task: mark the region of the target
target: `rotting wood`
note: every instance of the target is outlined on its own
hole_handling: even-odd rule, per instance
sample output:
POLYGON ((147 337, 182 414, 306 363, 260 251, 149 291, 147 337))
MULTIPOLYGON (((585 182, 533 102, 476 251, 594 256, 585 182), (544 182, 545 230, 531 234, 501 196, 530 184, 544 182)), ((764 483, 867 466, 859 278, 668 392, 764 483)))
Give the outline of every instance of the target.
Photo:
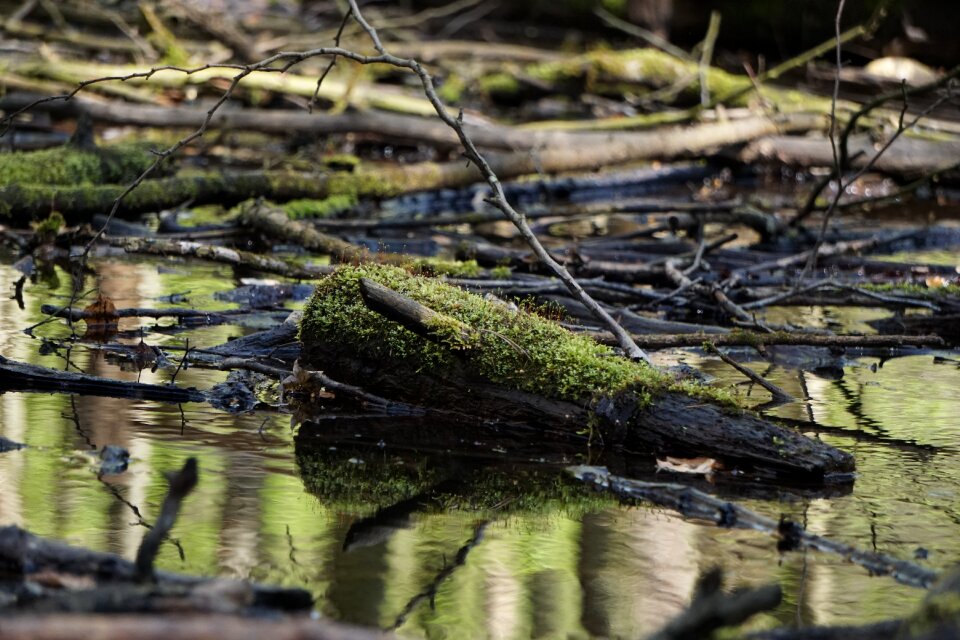
MULTIPOLYGON (((424 290, 417 301, 382 285, 410 283, 399 271, 384 272, 388 267, 367 267, 361 271, 370 281, 352 280, 356 272, 352 268, 320 286, 305 311, 301 332, 306 360, 320 363, 335 378, 358 383, 386 397, 471 415, 576 430, 590 424, 598 441, 608 446, 681 455, 706 455, 779 473, 816 479, 853 470, 853 459, 850 455, 746 413, 722 408, 690 386, 676 388, 645 365, 635 363, 637 388, 557 391, 548 382, 532 383, 539 376, 553 377, 539 368, 554 365, 559 376, 577 375, 575 366, 604 368, 615 365, 613 354, 593 356, 584 365, 540 352, 556 347, 555 342, 574 338, 560 328, 549 329, 546 320, 531 320, 522 312, 513 312, 488 302, 493 318, 487 327, 471 325, 455 317, 462 305, 472 304, 467 294, 442 285, 434 299, 424 290), (366 300, 375 312, 381 312, 425 339, 385 325, 374 339, 372 324, 376 316, 365 316, 356 309, 366 300), (425 348, 422 344, 459 357, 428 365, 407 351, 425 348), (497 367, 505 368, 500 379, 484 376, 483 358, 493 358, 497 367), (510 324, 533 322, 530 339, 511 331, 510 324), (343 306, 334 313, 326 305, 343 306), (659 382, 641 382, 646 375, 659 382), (330 315, 344 314, 343 321, 330 315), (432 301, 442 312, 428 306, 432 301), (443 303, 443 295, 453 296, 443 303)), ((406 284, 412 293, 420 285, 406 284)))

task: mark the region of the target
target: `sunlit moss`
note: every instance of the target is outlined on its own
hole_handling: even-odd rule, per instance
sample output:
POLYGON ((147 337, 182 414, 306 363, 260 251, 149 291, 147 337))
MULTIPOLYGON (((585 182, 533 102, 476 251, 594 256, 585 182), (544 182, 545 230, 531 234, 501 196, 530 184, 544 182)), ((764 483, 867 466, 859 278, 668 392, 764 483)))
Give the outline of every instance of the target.
POLYGON ((946 284, 943 286, 929 286, 925 283, 903 282, 896 283, 870 284, 858 285, 862 289, 879 293, 886 293, 913 297, 930 298, 941 298, 951 296, 960 296, 960 284, 954 283, 946 284))
POLYGON ((355 267, 343 267, 320 282, 305 308, 300 337, 304 343, 325 342, 347 344, 363 357, 386 360, 397 359, 415 361, 421 369, 432 370, 452 365, 454 356, 444 344, 456 345, 459 356, 467 358, 476 371, 491 381, 529 392, 575 402, 590 401, 599 396, 611 396, 629 390, 637 394, 641 405, 648 404, 657 393, 674 390, 728 404, 732 402, 730 394, 684 382, 678 383, 669 376, 649 366, 619 357, 608 347, 600 345, 588 337, 573 334, 554 322, 534 314, 518 311, 434 279, 414 276, 396 267, 368 264, 355 267), (370 310, 359 295, 360 278, 368 278, 421 303, 457 322, 434 327, 436 340, 427 340, 370 310), (467 345, 463 341, 463 325, 474 335, 467 345))
POLYGON ((489 96, 507 96, 517 94, 520 90, 520 84, 515 76, 507 73, 498 72, 486 75, 480 79, 479 84, 482 92, 489 96))
POLYGON ((456 104, 461 101, 464 92, 467 88, 467 84, 461 76, 452 72, 443 82, 437 91, 441 99, 447 104, 456 104))
POLYGON ((48 217, 41 221, 35 223, 31 225, 36 235, 44 240, 48 240, 56 236, 60 229, 64 227, 66 223, 62 215, 58 212, 54 211, 48 217))
POLYGON ((291 219, 315 218, 320 219, 329 218, 349 210, 356 206, 359 200, 356 194, 340 194, 321 199, 298 199, 275 205, 285 211, 291 219))
POLYGON ((468 278, 481 276, 483 270, 475 260, 447 260, 435 257, 414 258, 406 267, 415 273, 422 275, 440 275, 458 278, 468 278))
POLYGON ((0 185, 20 184, 76 185, 130 182, 143 172, 155 159, 142 143, 119 145, 97 149, 86 149, 69 146, 33 151, 17 151, 0 155, 0 185))

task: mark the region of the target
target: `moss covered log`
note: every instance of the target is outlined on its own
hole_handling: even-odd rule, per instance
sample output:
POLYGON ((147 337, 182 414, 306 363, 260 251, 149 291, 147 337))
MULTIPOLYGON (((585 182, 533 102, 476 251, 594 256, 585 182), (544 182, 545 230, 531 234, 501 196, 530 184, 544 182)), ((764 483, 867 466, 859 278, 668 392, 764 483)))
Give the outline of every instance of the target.
POLYGON ((430 278, 414 276, 399 268, 380 265, 344 266, 322 280, 305 308, 300 335, 307 359, 335 377, 366 386, 377 393, 484 419, 531 423, 551 428, 592 433, 598 443, 680 455, 707 455, 785 473, 818 477, 854 469, 850 455, 779 427, 738 409, 733 397, 724 391, 677 380, 653 368, 618 357, 613 351, 536 314, 516 310, 430 278), (438 316, 430 323, 430 336, 419 335, 371 310, 361 295, 361 280, 376 282, 427 307, 438 316))
MULTIPOLYGON (((619 95, 640 90, 657 91, 660 100, 678 99, 689 102, 699 101, 701 93, 701 77, 705 80, 709 93, 719 102, 734 106, 746 106, 757 97, 753 81, 746 75, 734 74, 715 67, 708 67, 703 75, 697 61, 683 60, 653 48, 618 50, 600 49, 565 59, 527 64, 511 73, 496 72, 479 80, 480 88, 492 97, 509 99, 531 86, 548 87, 576 94, 586 91, 619 95)), ((765 99, 771 101, 781 110, 808 110, 829 113, 831 100, 800 91, 765 85, 761 91, 765 99)))
POLYGON ((60 185, 86 185, 131 182, 153 163, 155 158, 149 151, 149 145, 137 144, 118 145, 100 148, 83 148, 70 145, 35 151, 17 151, 0 154, 0 185, 27 184, 60 185))

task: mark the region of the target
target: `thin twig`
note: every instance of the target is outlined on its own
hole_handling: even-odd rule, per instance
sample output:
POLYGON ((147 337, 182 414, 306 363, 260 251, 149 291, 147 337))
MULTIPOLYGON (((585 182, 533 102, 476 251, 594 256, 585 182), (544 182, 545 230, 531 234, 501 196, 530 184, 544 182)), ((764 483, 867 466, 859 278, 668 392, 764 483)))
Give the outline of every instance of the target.
POLYGON ((383 61, 394 66, 411 69, 419 77, 425 94, 435 109, 440 119, 455 131, 465 150, 465 155, 478 168, 493 192, 492 203, 514 224, 540 261, 544 264, 567 286, 568 290, 602 322, 616 337, 620 346, 631 359, 642 360, 650 364, 650 359, 636 344, 632 338, 579 284, 573 276, 548 253, 527 223, 524 215, 514 209, 509 203, 499 179, 487 161, 464 130, 462 122, 462 113, 455 118, 451 116, 437 94, 431 77, 416 59, 402 59, 387 53, 376 31, 361 14, 355 0, 348 0, 356 20, 367 33, 383 61))

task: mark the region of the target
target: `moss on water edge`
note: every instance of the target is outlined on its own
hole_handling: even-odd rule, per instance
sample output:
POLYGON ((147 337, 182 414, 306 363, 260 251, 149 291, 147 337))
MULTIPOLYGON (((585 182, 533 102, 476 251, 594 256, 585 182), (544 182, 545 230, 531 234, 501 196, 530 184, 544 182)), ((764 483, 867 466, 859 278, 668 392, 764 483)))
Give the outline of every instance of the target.
POLYGON ((452 365, 455 357, 443 344, 454 344, 478 372, 491 381, 528 392, 567 401, 582 402, 632 389, 646 406, 658 393, 676 391, 729 406, 735 404, 731 395, 724 391, 681 382, 644 364, 618 357, 613 350, 586 337, 571 333, 553 321, 522 311, 514 311, 505 306, 431 278, 414 276, 400 268, 370 264, 358 266, 344 266, 320 282, 304 310, 300 336, 303 343, 326 343, 345 344, 362 357, 387 360, 408 360, 417 363, 419 369, 432 371, 452 365), (473 329, 474 338, 466 345, 459 326, 435 326, 441 340, 436 342, 422 338, 367 308, 359 293, 360 278, 369 278, 473 329))

